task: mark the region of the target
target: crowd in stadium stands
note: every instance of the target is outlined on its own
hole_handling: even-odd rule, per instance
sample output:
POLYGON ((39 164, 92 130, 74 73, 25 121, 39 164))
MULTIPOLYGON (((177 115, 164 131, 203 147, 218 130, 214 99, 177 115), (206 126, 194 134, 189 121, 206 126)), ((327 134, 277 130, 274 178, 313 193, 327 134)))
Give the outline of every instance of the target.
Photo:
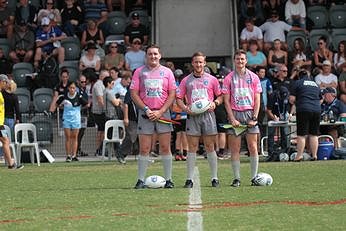
MULTIPOLYGON (((24 0, 12 1, 0 0, 0 69, 0 73, 6 74, 17 83, 19 88, 27 88, 32 92, 38 88, 47 87, 54 89, 54 95, 50 108, 45 114, 51 115, 56 111, 58 96, 66 94, 68 84, 67 80, 79 82, 74 87, 80 88, 88 101, 82 112, 82 117, 88 117, 88 127, 97 124, 98 129, 96 154, 101 154, 104 126, 106 118, 103 112, 105 105, 119 107, 118 98, 122 100, 121 108, 126 110, 125 114, 120 110, 108 111, 115 118, 123 119, 127 127, 128 136, 124 146, 129 147, 126 154, 123 147, 117 147, 118 161, 125 164, 124 156, 136 152, 136 147, 135 125, 136 115, 131 98, 126 90, 130 83, 133 71, 145 63, 145 48, 150 40, 149 35, 148 13, 150 1, 140 0, 127 1, 123 0, 70 0, 58 1, 54 0, 34 1, 24 0), (24 82, 15 74, 16 65, 22 63, 32 65, 31 73, 26 73, 24 82), (113 28, 111 17, 114 13, 126 23, 122 28, 113 28), (57 72, 50 69, 53 64, 59 67, 57 72), (103 92, 116 97, 109 100, 103 92), (77 44, 78 48, 72 46, 71 42, 77 44), (75 67, 77 75, 72 71, 75 67), (77 55, 72 54, 77 49, 77 55)), ((308 8, 320 5, 327 10, 335 5, 341 4, 345 1, 305 0, 238 0, 240 38, 239 47, 246 51, 247 68, 258 74, 263 88, 259 121, 260 126, 266 116, 269 119, 281 119, 283 111, 277 111, 274 97, 289 91, 291 83, 304 74, 311 74, 321 89, 334 88, 340 100, 346 104, 346 39, 338 41, 337 45, 330 34, 333 28, 329 23, 323 28, 327 33, 322 33, 313 39, 312 32, 315 28, 314 20, 310 18, 308 8), (296 33, 292 38, 288 35, 296 33)), ((187 145, 186 136, 180 127, 176 129, 175 160, 186 160, 187 145)), ((219 134, 216 148, 219 158, 224 158, 227 147, 225 140, 225 131, 219 127, 219 134)), ((171 69, 175 76, 178 84, 189 72, 188 68, 183 71, 174 67, 174 63, 168 62, 164 64, 171 69)), ((67 160, 78 160, 76 155, 83 155, 80 145, 85 128, 78 134, 78 153, 67 153, 67 160)), ((179 108, 172 106, 172 119, 185 120, 187 116, 179 108)), ((222 104, 216 110, 217 120, 225 122, 226 112, 222 104)), ((218 74, 221 86, 226 73, 211 73, 218 74)), ((287 107, 285 113, 294 113, 294 107, 287 107)), ((152 143, 152 154, 155 155, 156 141, 152 143)), ((286 147, 286 141, 282 140, 282 146, 286 147)), ((265 134, 263 125, 260 134, 265 134)), ((206 71, 213 71, 207 67, 206 71)), ((283 131, 283 136, 288 131, 283 131)), ((270 143, 269 148, 274 146, 270 143)), ((273 142, 270 137, 269 142, 273 142)))
MULTIPOLYGON (((345 97, 346 53, 345 47, 346 39, 346 33, 343 31, 343 38, 339 39, 333 34, 339 30, 345 30, 345 25, 337 25, 332 21, 333 13, 324 16, 322 12, 327 12, 339 6, 343 9, 344 1, 330 1, 318 0, 314 1, 292 0, 281 1, 277 0, 270 1, 248 0, 240 0, 239 18, 240 40, 240 47, 247 51, 248 68, 258 73, 263 82, 262 89, 267 89, 262 94, 263 103, 261 108, 262 114, 266 114, 268 120, 281 120, 282 113, 286 113, 290 116, 296 113, 289 103, 285 108, 285 112, 281 112, 276 109, 285 106, 283 96, 280 103, 276 98, 280 98, 280 94, 289 95, 290 88, 299 77, 308 74, 317 84, 323 92, 333 92, 330 88, 335 89, 336 96, 344 103, 346 103, 345 97), (313 10, 319 10, 317 16, 313 15, 313 10), (320 24, 322 17, 324 21, 320 24)), ((275 160, 273 146, 274 130, 270 128, 268 132, 268 142, 269 160, 275 160)), ((287 128, 281 128, 281 152, 288 152, 287 128)), ((325 133, 330 134, 336 139, 343 134, 343 130, 337 135, 324 131, 325 133)), ((259 122, 264 119, 263 115, 259 122)), ((285 97, 286 103, 289 101, 285 97)), ((262 135, 267 134, 262 131, 262 135)))

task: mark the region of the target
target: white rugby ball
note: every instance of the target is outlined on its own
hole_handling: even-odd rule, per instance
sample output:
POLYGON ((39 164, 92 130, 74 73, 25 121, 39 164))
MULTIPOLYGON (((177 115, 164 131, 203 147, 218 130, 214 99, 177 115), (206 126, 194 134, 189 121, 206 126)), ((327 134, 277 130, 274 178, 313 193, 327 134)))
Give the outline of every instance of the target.
POLYGON ((304 161, 308 161, 312 158, 311 157, 308 153, 304 152, 303 155, 303 159, 304 161))
POLYGON ((200 99, 202 100, 198 100, 193 103, 192 102, 191 109, 191 110, 193 113, 200 114, 206 111, 210 108, 210 101, 205 99, 200 99))
POLYGON ((283 162, 290 160, 289 159, 289 155, 286 153, 280 153, 279 158, 280 161, 283 162))
POLYGON ((161 176, 157 175, 153 175, 148 177, 145 179, 145 185, 149 188, 160 188, 164 187, 164 186, 166 182, 166 180, 161 176))
POLYGON ((293 152, 290 156, 290 160, 293 161, 294 161, 297 154, 297 152, 293 152))
POLYGON ((253 178, 253 183, 257 186, 268 186, 272 185, 273 181, 273 179, 271 175, 267 173, 258 173, 254 179, 253 178))

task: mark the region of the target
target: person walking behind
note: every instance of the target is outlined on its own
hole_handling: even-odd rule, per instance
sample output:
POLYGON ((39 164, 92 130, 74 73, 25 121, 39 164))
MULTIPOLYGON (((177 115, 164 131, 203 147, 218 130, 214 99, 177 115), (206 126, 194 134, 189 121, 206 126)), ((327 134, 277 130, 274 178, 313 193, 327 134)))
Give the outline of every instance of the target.
MULTIPOLYGON (((241 50, 237 50, 234 55, 235 70, 228 74, 225 78, 223 87, 224 101, 228 116, 228 120, 235 128, 245 124, 248 128, 246 132, 246 139, 250 157, 251 178, 252 185, 255 185, 253 180, 257 174, 259 158, 258 159, 257 138, 259 131, 260 133, 257 122, 260 106, 260 94, 262 91, 260 80, 258 76, 246 68, 247 60, 245 51, 241 50)), ((231 153, 231 163, 234 175, 234 179, 231 185, 233 187, 240 187, 240 161, 241 135, 236 136, 234 129, 230 129, 228 132, 228 147, 230 147, 231 153)))
POLYGON ((78 161, 77 155, 78 137, 78 133, 81 126, 81 106, 85 106, 88 102, 82 95, 78 93, 76 89, 78 85, 74 82, 69 82, 67 86, 68 88, 68 92, 64 94, 64 97, 60 97, 58 101, 57 100, 57 105, 64 105, 63 118, 63 125, 65 136, 66 162, 78 161))
POLYGON ((97 147, 95 155, 101 155, 102 151, 102 145, 104 137, 105 122, 106 122, 104 107, 105 107, 104 96, 104 92, 105 88, 103 82, 104 78, 108 77, 110 73, 106 70, 101 70, 98 79, 92 87, 92 107, 91 107, 94 119, 97 126, 96 143, 96 147, 97 147))
POLYGON ((165 67, 160 64, 161 55, 159 46, 153 44, 147 47, 146 54, 146 65, 136 69, 133 76, 132 82, 130 86, 131 96, 134 102, 139 109, 138 116, 138 127, 137 129, 139 137, 140 153, 138 161, 138 180, 135 186, 135 189, 141 189, 146 187, 144 181, 149 161, 149 156, 152 140, 152 135, 155 131, 158 137, 160 154, 162 159, 164 170, 164 176, 166 180, 165 188, 173 188, 174 184, 172 181, 172 156, 170 147, 172 124, 165 124, 157 121, 160 117, 170 118, 169 108, 173 102, 175 98, 176 85, 173 73, 169 68, 165 67))
POLYGON ((9 80, 7 76, 3 74, 0 74, 0 143, 1 141, 5 160, 8 165, 8 169, 21 169, 25 166, 15 163, 11 156, 10 145, 9 147, 10 143, 8 136, 8 134, 4 126, 5 118, 5 104, 3 96, 1 92, 1 91, 6 89, 8 84, 9 80))
POLYGON ((188 139, 187 170, 187 179, 184 186, 186 188, 193 188, 193 178, 196 159, 196 153, 198 149, 200 137, 203 137, 203 139, 211 172, 211 183, 212 187, 219 187, 219 182, 217 174, 217 157, 215 149, 216 135, 218 134, 214 110, 222 101, 222 93, 217 78, 207 73, 205 73, 204 68, 206 65, 206 56, 201 52, 197 52, 193 54, 192 59, 193 72, 183 79, 179 86, 179 89, 177 95, 177 102, 180 107, 190 115, 186 122, 186 132, 188 139), (206 111, 200 114, 196 114, 192 112, 190 106, 198 100, 208 100, 210 103, 210 108, 206 111), (184 102, 185 97, 187 98, 187 106, 184 102))
POLYGON ((320 123, 321 107, 320 101, 322 98, 320 89, 317 83, 311 79, 308 75, 306 71, 301 71, 299 75, 299 80, 295 81, 291 88, 290 95, 289 99, 291 104, 295 104, 296 108, 297 134, 297 154, 294 161, 298 162, 303 159, 303 154, 307 136, 309 139, 309 149, 312 155, 312 160, 317 160, 318 141, 319 127, 320 123))

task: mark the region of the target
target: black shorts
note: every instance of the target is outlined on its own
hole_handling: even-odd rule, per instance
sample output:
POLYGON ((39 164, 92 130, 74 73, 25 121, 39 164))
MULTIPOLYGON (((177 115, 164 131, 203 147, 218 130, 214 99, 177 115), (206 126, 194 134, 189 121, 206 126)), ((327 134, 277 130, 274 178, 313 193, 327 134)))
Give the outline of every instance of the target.
POLYGON ((318 136, 319 134, 320 117, 320 113, 316 112, 298 112, 296 113, 297 127, 297 134, 298 136, 313 135, 318 136))
POLYGON ((181 123, 180 125, 176 124, 174 124, 174 131, 177 132, 185 132, 186 130, 186 120, 185 119, 181 120, 178 120, 176 121, 181 123))
POLYGON ((97 126, 97 130, 100 131, 104 131, 105 127, 106 118, 104 113, 102 114, 95 114, 94 112, 93 116, 94 114, 94 119, 97 126))

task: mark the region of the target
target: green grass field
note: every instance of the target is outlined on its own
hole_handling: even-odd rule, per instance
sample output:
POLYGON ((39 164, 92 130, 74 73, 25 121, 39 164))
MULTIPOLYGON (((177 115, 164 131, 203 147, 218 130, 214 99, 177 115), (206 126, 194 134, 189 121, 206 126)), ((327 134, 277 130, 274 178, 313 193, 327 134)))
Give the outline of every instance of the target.
MULTIPOLYGON (((185 181, 186 169, 185 162, 174 162, 173 174, 176 187, 172 189, 154 189, 134 190, 133 187, 137 179, 137 162, 129 161, 125 166, 117 165, 112 162, 88 162, 43 164, 39 167, 28 164, 21 171, 9 171, 4 166, 0 168, 1 190, 0 230, 156 230, 187 230, 189 195, 190 190, 182 187, 185 181)), ((291 163, 260 163, 260 171, 270 173, 274 180, 273 185, 268 187, 250 187, 249 163, 243 162, 241 166, 242 184, 240 188, 229 187, 232 179, 230 160, 219 161, 220 188, 211 188, 207 160, 199 159, 197 164, 200 173, 202 206, 199 211, 203 216, 203 230, 346 230, 346 181, 345 160, 291 163)), ((162 164, 158 161, 149 166, 148 176, 154 174, 163 175, 162 164)))

